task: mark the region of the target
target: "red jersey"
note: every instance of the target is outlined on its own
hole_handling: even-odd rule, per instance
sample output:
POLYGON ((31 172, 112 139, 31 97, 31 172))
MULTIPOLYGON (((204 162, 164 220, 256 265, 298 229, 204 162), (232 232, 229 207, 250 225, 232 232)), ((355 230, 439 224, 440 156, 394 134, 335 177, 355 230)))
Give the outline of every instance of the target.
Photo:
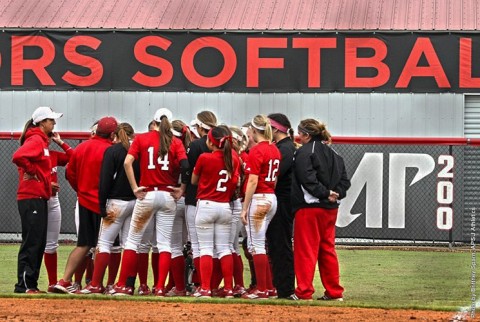
POLYGON ((202 200, 206 200, 218 202, 230 202, 235 192, 239 178, 240 162, 237 153, 232 153, 233 168, 234 170, 230 179, 228 176, 224 161, 224 154, 222 150, 218 150, 211 153, 204 153, 200 155, 194 168, 193 173, 199 176, 197 195, 197 199, 202 200))
POLYGON ((247 175, 246 182, 248 182, 248 175, 253 174, 258 176, 258 183, 254 193, 274 193, 276 180, 278 173, 281 158, 281 154, 276 145, 267 141, 262 141, 250 149, 248 156, 248 159, 245 171, 247 175))
POLYGON ((98 191, 101 168, 102 163, 105 150, 112 145, 112 141, 108 139, 95 136, 90 139, 78 145, 73 152, 68 165, 66 173, 67 179, 72 187, 77 193, 79 204, 84 207, 100 215, 99 197, 98 191))
POLYGON ((159 190, 170 191, 166 186, 176 186, 178 183, 178 179, 180 171, 180 161, 187 158, 185 149, 181 140, 173 136, 168 154, 163 158, 159 157, 158 152, 159 151, 160 133, 154 130, 146 133, 136 135, 130 148, 128 154, 139 160, 140 168, 140 185, 149 188, 158 188, 159 190))
POLYGON ((13 154, 13 162, 18 166, 19 182, 17 193, 17 200, 40 198, 47 200, 50 198, 52 192, 51 183, 51 170, 52 170, 48 147, 48 137, 37 126, 26 131, 24 144, 13 154), (37 179, 24 180, 24 173, 32 175, 36 175, 37 179))

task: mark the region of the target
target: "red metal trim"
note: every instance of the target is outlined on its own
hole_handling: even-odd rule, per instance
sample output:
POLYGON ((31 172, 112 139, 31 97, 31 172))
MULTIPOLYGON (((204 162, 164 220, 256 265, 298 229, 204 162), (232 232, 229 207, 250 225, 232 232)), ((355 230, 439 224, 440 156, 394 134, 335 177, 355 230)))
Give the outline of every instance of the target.
POLYGON ((355 144, 378 145, 469 145, 471 140, 464 138, 454 138, 432 137, 423 138, 419 137, 333 137, 332 139, 334 144, 355 144))
MULTIPOLYGON (((62 139, 74 139, 83 140, 87 139, 91 136, 91 132, 58 132, 60 135, 62 139)), ((0 132, 0 140, 17 140, 21 137, 21 132, 0 132)))
MULTIPOLYGON (((336 136, 332 138, 334 144, 351 144, 374 145, 454 145, 459 146, 463 145, 480 146, 480 139, 431 137, 424 138, 418 137, 356 137, 336 136)), ((63 139, 86 140, 91 136, 90 132, 58 132, 63 139)), ((22 132, 0 132, 0 140, 18 140, 22 132)))

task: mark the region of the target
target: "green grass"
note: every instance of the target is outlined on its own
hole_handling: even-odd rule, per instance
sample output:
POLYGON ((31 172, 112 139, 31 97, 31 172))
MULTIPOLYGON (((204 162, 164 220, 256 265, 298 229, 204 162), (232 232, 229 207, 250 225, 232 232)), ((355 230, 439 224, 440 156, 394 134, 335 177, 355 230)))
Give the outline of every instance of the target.
MULTIPOLYGON (((420 249, 416 251, 373 249, 342 249, 338 250, 341 272, 341 282, 345 289, 345 303, 295 302, 296 305, 335 305, 361 307, 425 309, 454 311, 462 307, 470 305, 471 291, 471 256, 470 252, 434 251, 425 251, 420 249)), ((14 296, 13 289, 16 278, 16 262, 18 245, 0 245, 0 297, 7 297, 14 296)), ((59 258, 58 269, 60 278, 63 271, 66 259, 73 246, 63 244, 59 249, 59 258)), ((45 269, 43 266, 39 283, 41 289, 45 289, 48 283, 45 269)), ((316 296, 320 295, 324 292, 317 272, 315 280, 316 296)), ((248 265, 245 265, 245 284, 250 282, 248 265)), ((268 304, 294 304, 288 301, 268 301, 268 304)), ((164 300, 188 302, 195 299, 178 298, 164 300)), ((223 299, 211 299, 210 303, 224 303, 223 299)), ((141 297, 134 297, 129 300, 147 300, 141 297)), ((95 298, 106 299, 102 296, 95 298)), ((57 295, 45 295, 48 297, 57 295)))

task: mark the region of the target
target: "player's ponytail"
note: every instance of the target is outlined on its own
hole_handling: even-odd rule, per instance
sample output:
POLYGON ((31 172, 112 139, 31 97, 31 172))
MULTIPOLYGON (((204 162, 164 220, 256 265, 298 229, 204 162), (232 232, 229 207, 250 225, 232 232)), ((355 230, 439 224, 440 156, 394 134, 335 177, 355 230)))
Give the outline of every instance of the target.
POLYGON ((258 132, 267 140, 272 143, 273 136, 273 132, 272 127, 269 120, 268 119, 265 115, 258 115, 253 118, 251 123, 253 128, 258 132))
POLYGON ((20 145, 23 145, 26 139, 26 134, 29 129, 36 126, 33 123, 33 119, 30 119, 25 123, 24 128, 20 137, 19 140, 20 145))
POLYGON ((234 169, 233 169, 232 146, 233 146, 232 139, 232 134, 229 128, 223 124, 219 126, 215 127, 210 130, 208 135, 210 142, 218 148, 223 150, 224 159, 224 163, 227 171, 228 177, 231 178, 233 174, 234 169))
POLYGON ((175 132, 173 132, 175 136, 179 135, 178 137, 181 139, 186 150, 188 148, 190 144, 193 140, 192 138, 192 134, 189 128, 183 121, 179 120, 175 120, 171 122, 172 126, 172 127, 175 132))
POLYGON ((134 134, 134 130, 132 126, 128 123, 120 123, 117 127, 115 134, 124 148, 128 151, 128 150, 130 146, 130 138, 131 140, 134 134))
POLYGON ((166 116, 163 116, 160 121, 159 124, 160 139, 159 156, 163 159, 168 153, 173 138, 173 134, 171 130, 172 126, 170 122, 166 116))

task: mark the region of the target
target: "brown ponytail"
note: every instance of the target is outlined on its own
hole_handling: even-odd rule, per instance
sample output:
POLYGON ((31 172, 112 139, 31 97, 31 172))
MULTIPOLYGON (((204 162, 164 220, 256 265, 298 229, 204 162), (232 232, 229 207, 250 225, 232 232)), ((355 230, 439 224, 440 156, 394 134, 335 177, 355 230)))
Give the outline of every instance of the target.
POLYGON ((23 145, 26 139, 26 134, 29 129, 35 126, 32 119, 30 119, 25 123, 24 128, 21 135, 19 139, 19 142, 21 146, 23 145))
POLYGON ((115 134, 124 148, 128 151, 128 150, 130 146, 130 140, 132 137, 134 133, 133 127, 128 123, 120 123, 117 127, 115 134))
POLYGON ((159 150, 159 155, 162 159, 168 154, 173 137, 173 135, 171 131, 172 126, 170 122, 167 117, 164 116, 159 123, 160 140, 159 145, 160 143, 159 150))
POLYGON ((219 126, 215 127, 210 130, 212 135, 216 140, 220 142, 219 149, 223 149, 224 161, 228 176, 230 179, 233 175, 234 170, 233 166, 232 147, 232 134, 229 128, 223 124, 219 126))

